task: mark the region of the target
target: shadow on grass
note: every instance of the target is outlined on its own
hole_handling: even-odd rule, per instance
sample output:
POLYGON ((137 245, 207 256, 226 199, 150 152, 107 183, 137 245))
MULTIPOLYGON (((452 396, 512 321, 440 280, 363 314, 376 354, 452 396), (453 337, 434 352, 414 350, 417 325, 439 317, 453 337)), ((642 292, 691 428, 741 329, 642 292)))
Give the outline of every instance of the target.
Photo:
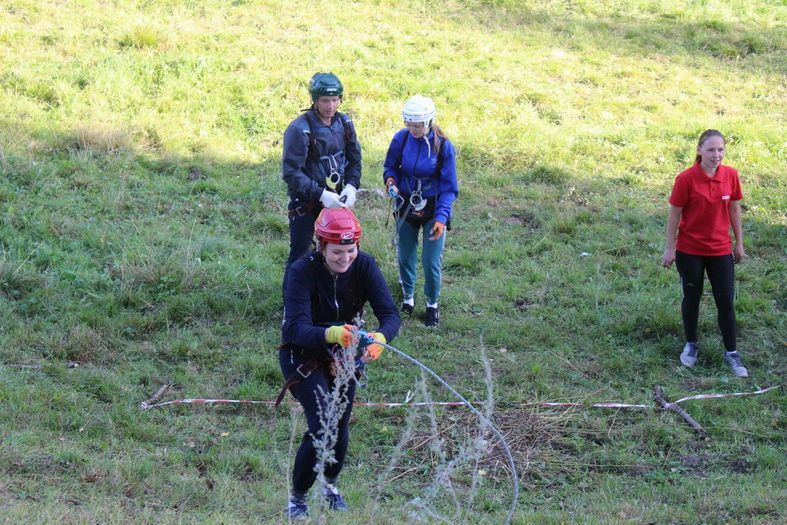
MULTIPOLYGON (((179 328, 196 328, 233 323, 274 324, 281 315, 280 280, 288 246, 285 190, 279 176, 279 159, 266 159, 259 163, 236 163, 198 156, 188 158, 141 147, 123 130, 83 128, 60 134, 0 123, 0 201, 4 205, 0 225, 0 292, 15 315, 8 330, 20 330, 29 322, 46 323, 45 333, 19 335, 28 345, 45 348, 44 354, 73 359, 100 358, 103 350, 129 340, 144 341, 179 328)), ((185 355, 201 355, 195 344, 185 355)))

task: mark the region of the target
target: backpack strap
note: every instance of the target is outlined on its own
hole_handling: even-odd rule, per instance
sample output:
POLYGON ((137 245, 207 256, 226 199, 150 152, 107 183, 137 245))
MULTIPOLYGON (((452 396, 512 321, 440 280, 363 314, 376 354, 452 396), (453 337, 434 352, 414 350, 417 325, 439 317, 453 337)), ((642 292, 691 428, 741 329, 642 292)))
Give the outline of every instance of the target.
MULTIPOLYGON (((310 113, 314 110, 310 109, 306 111, 305 117, 309 128, 309 145, 307 157, 310 161, 316 162, 319 158, 319 154, 316 141, 314 129, 314 125, 310 116, 310 113)), ((337 113, 338 116, 343 126, 345 146, 351 141, 352 135, 352 131, 349 124, 350 120, 345 113, 337 113)))
POLYGON ((310 114, 312 110, 307 110, 305 114, 305 119, 309 127, 308 137, 309 143, 307 157, 309 160, 314 162, 318 160, 319 156, 317 150, 316 139, 314 135, 314 126, 311 119, 310 114))
POLYGON ((351 119, 344 113, 339 113, 339 117, 342 124, 344 130, 344 134, 345 146, 351 141, 352 137, 352 131, 349 123, 351 119))

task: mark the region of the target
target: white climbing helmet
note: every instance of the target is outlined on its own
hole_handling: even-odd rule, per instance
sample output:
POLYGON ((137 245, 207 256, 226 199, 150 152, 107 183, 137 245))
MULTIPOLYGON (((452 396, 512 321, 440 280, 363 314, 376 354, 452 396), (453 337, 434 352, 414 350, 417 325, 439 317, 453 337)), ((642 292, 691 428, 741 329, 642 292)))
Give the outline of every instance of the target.
POLYGON ((421 122, 428 127, 436 115, 436 109, 432 99, 421 95, 416 95, 407 100, 402 110, 402 116, 405 123, 417 122, 421 122))

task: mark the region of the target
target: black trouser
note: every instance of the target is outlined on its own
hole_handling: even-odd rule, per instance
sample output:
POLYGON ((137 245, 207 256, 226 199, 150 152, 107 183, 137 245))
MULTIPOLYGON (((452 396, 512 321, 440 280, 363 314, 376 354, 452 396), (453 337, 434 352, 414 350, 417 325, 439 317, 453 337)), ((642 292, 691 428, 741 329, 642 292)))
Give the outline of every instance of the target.
MULTIPOLYGON (((289 389, 303 408, 308 428, 304 434, 296 455, 293 473, 293 489, 300 493, 306 493, 318 478, 314 468, 317 463, 317 453, 314 442, 315 435, 318 439, 325 438, 318 411, 321 407, 325 414, 326 400, 319 390, 327 394, 334 385, 333 378, 329 374, 326 367, 319 367, 289 389)), ((342 387, 347 399, 347 406, 339 421, 335 446, 333 450, 335 462, 325 465, 324 474, 327 479, 336 479, 343 467, 349 443, 349 423, 355 394, 356 380, 351 380, 348 385, 342 387)), ((279 353, 280 367, 286 380, 298 372, 298 366, 309 362, 311 358, 307 353, 282 349, 279 353)))
POLYGON ((290 237, 290 250, 288 258, 286 262, 282 286, 283 295, 286 290, 287 279, 290 266, 293 262, 307 254, 311 250, 314 234, 314 224, 322 208, 317 202, 317 204, 305 205, 300 208, 302 212, 297 209, 290 209, 288 218, 290 237))
POLYGON ((686 340, 692 342, 697 342, 697 328, 700 303, 703 291, 704 273, 707 272, 708 279, 711 285, 716 306, 718 323, 726 350, 731 352, 736 350, 736 324, 734 306, 734 260, 732 254, 721 256, 702 256, 692 255, 676 251, 676 266, 681 278, 683 291, 682 314, 686 340))

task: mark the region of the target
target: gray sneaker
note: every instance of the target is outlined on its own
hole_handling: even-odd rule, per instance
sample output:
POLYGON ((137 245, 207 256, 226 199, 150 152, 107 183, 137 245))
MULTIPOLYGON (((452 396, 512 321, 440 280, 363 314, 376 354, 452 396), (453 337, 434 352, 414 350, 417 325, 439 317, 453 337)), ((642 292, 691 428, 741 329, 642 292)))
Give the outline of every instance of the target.
POLYGON ((284 512, 285 516, 291 521, 299 521, 308 519, 309 514, 306 500, 291 495, 288 500, 287 506, 285 507, 284 512))
POLYGON ((699 345, 695 342, 687 342, 680 356, 680 360, 683 365, 689 368, 693 368, 697 361, 697 357, 699 350, 699 345))
POLYGON ((725 353, 724 360, 730 367, 735 376, 744 378, 748 377, 748 372, 742 362, 740 355, 736 352, 725 353))
POLYGON ((348 506, 338 490, 334 485, 327 483, 324 488, 323 492, 329 509, 336 511, 345 512, 349 510, 348 506))

